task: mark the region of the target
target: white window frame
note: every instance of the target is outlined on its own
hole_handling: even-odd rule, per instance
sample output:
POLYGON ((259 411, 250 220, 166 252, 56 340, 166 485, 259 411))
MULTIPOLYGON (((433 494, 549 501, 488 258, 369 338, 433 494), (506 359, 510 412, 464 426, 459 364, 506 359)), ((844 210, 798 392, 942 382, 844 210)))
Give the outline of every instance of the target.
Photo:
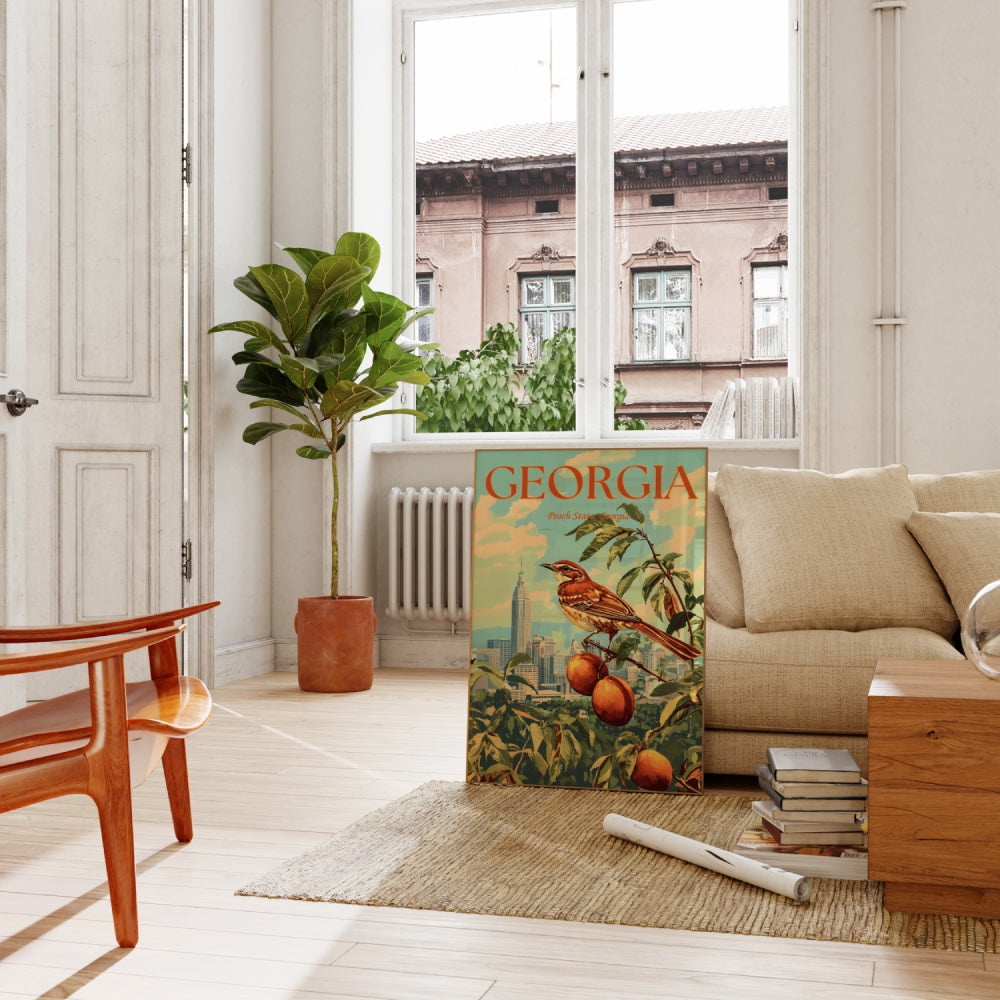
MULTIPOLYGON (((630 0, 392 0, 395 38, 394 122, 394 217, 402 222, 395 230, 394 260, 412 260, 415 243, 415 215, 412 53, 415 21, 429 18, 569 7, 577 10, 577 36, 580 67, 577 98, 578 131, 576 199, 577 236, 576 259, 577 290, 576 313, 577 344, 576 429, 570 432, 436 434, 432 437, 446 447, 467 442, 472 447, 523 440, 540 444, 581 439, 598 443, 635 444, 697 439, 698 431, 615 431, 614 426, 614 355, 615 278, 617 267, 614 256, 613 112, 611 78, 613 5, 630 0), (589 226, 580 229, 579 220, 589 220, 589 226)), ((792 149, 799 128, 796 104, 802 84, 802 66, 797 61, 792 65, 790 98, 789 169, 800 170, 799 149, 792 149)), ((397 418, 395 440, 428 442, 430 436, 417 433, 411 417, 397 418)), ((803 13, 797 0, 789 0, 791 59, 798 60, 796 32, 803 13)), ((789 370, 800 358, 792 343, 798 335, 798 314, 789 314, 789 370)), ((797 178, 788 178, 793 200, 801 200, 797 178)), ((415 406, 414 390, 404 388, 404 405, 415 406)), ((414 277, 396 273, 404 290, 414 277)), ((789 202, 789 209, 799 218, 799 206, 789 202)), ((792 276, 790 287, 797 288, 798 274, 792 276)), ((797 222, 796 237, 802 232, 797 222)))

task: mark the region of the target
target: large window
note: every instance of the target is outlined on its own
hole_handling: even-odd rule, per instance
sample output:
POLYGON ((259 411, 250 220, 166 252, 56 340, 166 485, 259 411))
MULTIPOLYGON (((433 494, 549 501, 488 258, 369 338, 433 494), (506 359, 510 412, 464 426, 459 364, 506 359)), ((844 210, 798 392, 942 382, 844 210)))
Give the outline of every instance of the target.
POLYGON ((526 364, 536 363, 540 356, 543 343, 561 330, 575 327, 575 280, 573 275, 546 275, 542 276, 520 276, 521 292, 521 363, 526 364))
POLYGON ((691 321, 691 269, 672 269, 659 271, 637 272, 633 273, 633 323, 634 339, 633 358, 635 362, 689 360, 691 356, 690 343, 691 321))
POLYGON ((620 428, 696 432, 716 398, 733 379, 787 375, 790 337, 787 272, 754 264, 778 233, 788 233, 788 173, 788 0, 459 0, 394 0, 401 15, 403 195, 404 257, 414 262, 434 260, 436 285, 448 291, 434 300, 433 337, 446 361, 436 367, 442 396, 464 391, 483 398, 475 373, 487 371, 494 385, 506 369, 519 404, 562 416, 537 431, 612 438, 620 428), (525 371, 557 364, 555 379, 525 371), (576 332, 555 350, 562 328, 576 332), (748 299, 753 301, 752 331, 748 337, 748 299), (552 398, 535 401, 530 393, 543 391, 552 398))

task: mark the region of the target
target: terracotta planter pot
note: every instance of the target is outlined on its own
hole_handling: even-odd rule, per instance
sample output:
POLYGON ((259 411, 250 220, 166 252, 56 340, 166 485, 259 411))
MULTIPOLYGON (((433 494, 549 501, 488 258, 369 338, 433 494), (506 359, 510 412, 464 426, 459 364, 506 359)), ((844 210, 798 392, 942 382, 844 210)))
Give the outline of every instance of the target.
POLYGON ((337 598, 325 597, 300 598, 294 626, 298 637, 298 682, 301 690, 315 692, 347 692, 368 690, 373 684, 373 673, 375 618, 372 596, 342 596, 337 598))

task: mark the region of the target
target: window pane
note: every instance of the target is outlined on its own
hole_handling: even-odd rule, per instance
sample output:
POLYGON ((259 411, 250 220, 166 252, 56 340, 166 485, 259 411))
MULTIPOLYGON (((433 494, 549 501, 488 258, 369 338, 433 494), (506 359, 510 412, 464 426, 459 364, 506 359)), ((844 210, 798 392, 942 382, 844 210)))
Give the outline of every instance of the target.
POLYGON ((574 314, 570 312, 553 312, 551 315, 551 330, 553 333, 573 326, 574 324, 573 318, 574 314))
POLYGON ((635 314, 635 338, 634 361, 650 361, 659 359, 659 334, 658 325, 659 311, 652 309, 637 310, 635 314))
POLYGON ((758 302, 754 304, 753 357, 758 359, 787 357, 785 312, 784 303, 780 302, 758 302))
POLYGON ((540 278, 538 279, 523 279, 522 284, 522 301, 524 305, 531 306, 541 306, 545 304, 545 280, 540 278))
POLYGON ((639 302, 656 302, 658 297, 659 282, 657 274, 638 274, 635 280, 635 299, 639 302))
POLYGON ((427 279, 417 279, 417 307, 422 308, 431 305, 431 282, 427 279))
POLYGON ((683 360, 689 357, 687 330, 688 326, 689 310, 672 308, 663 310, 664 342, 664 360, 683 360))
POLYGON ((690 301, 690 274, 686 271, 669 271, 664 274, 664 301, 690 301))
POLYGON ((788 200, 773 200, 768 193, 788 185, 789 2, 778 0, 625 0, 612 4, 612 70, 615 149, 607 152, 614 166, 614 315, 616 374, 626 389, 625 402, 616 406, 616 421, 646 420, 653 430, 698 430, 716 397, 724 401, 727 381, 789 374, 786 323, 759 303, 785 302, 785 254, 789 235, 788 200), (660 306, 659 341, 652 337, 648 310, 660 306), (751 265, 758 260, 769 265, 761 274, 751 265), (748 354, 767 363, 746 366, 748 354), (674 366, 642 363, 652 361, 685 362, 674 366))
POLYGON ((571 304, 573 301, 573 283, 572 279, 566 278, 552 278, 552 304, 571 304))
POLYGON ((754 298, 775 298, 782 296, 782 285, 781 278, 782 266, 767 266, 761 265, 753 268, 753 292, 754 298))
MULTIPOLYGON (((422 209, 415 219, 416 252, 435 263, 435 281, 449 293, 434 303, 433 332, 441 354, 431 357, 432 383, 418 392, 417 407, 430 418, 417 424, 417 431, 572 431, 574 417, 567 427, 565 400, 575 394, 576 372, 556 378, 533 377, 522 366, 536 361, 543 339, 575 321, 575 253, 577 40, 575 8, 555 8, 453 16, 417 15, 414 21, 413 81, 415 192, 422 209), (548 426, 525 426, 527 402, 543 404, 532 411, 554 413, 548 426), (511 394, 489 410, 491 424, 483 425, 483 398, 511 394), (558 212, 537 212, 538 205, 556 205, 558 212)), ((565 341, 553 369, 566 372, 566 350, 573 356, 575 340, 565 341)))
POLYGON ((546 331, 546 313, 529 313, 524 316, 522 328, 522 353, 521 360, 525 363, 534 362, 538 357, 546 331))

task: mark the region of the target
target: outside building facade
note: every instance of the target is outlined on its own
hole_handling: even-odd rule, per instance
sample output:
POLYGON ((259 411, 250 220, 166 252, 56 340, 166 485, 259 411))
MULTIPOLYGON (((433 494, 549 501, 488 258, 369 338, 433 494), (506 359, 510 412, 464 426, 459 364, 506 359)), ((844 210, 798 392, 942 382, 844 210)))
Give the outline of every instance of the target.
MULTIPOLYGON (((618 416, 643 418, 655 429, 698 429, 713 400, 729 379, 781 377, 788 373, 787 107, 633 117, 615 122, 615 295, 614 372, 628 392, 618 416)), ((575 327, 576 289, 575 123, 554 123, 498 128, 416 144, 416 271, 418 304, 436 307, 419 330, 420 340, 437 342, 446 356, 480 345, 485 329, 498 323, 514 323, 520 331, 522 363, 531 363, 544 340, 563 327, 575 327)))

